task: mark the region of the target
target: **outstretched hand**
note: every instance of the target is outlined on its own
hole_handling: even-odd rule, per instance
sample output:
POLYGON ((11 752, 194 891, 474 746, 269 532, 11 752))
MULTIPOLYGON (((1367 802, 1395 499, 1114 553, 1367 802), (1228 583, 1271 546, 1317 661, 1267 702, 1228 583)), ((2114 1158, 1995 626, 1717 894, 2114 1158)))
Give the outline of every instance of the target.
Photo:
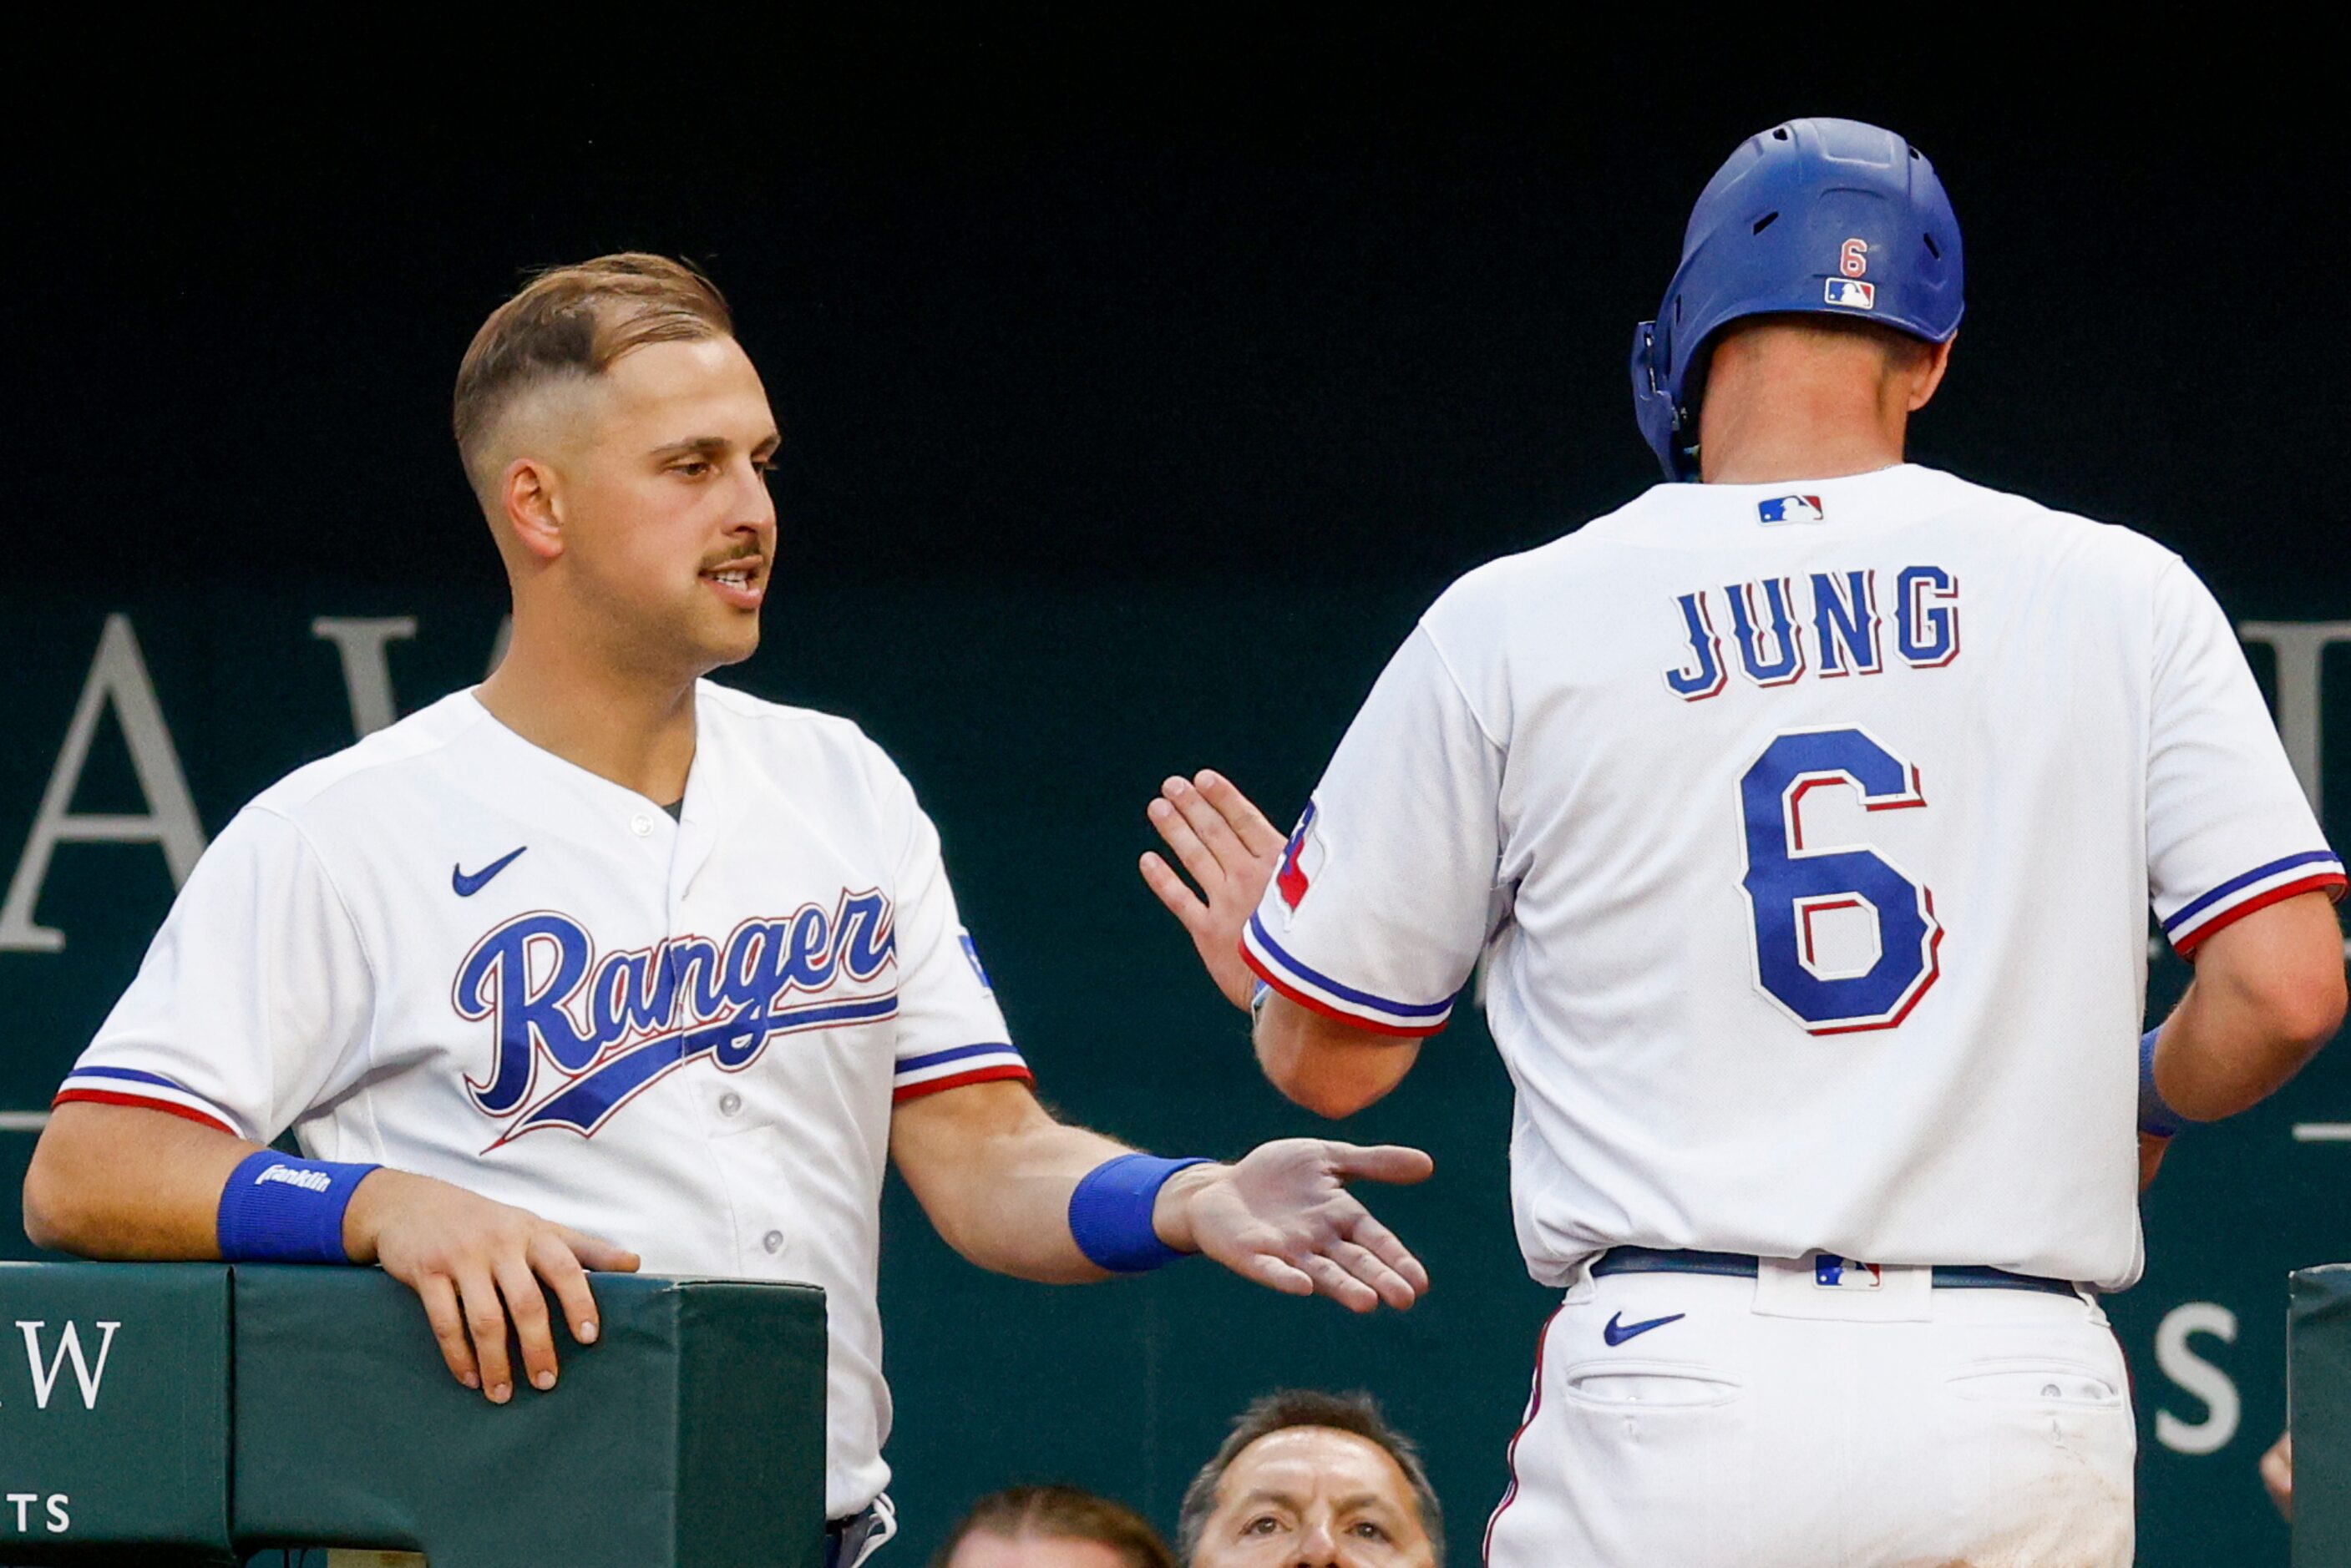
POLYGON ((1139 867, 1145 883, 1186 929, 1212 980, 1235 1007, 1248 1008, 1254 980, 1238 952, 1241 932, 1280 863, 1287 839, 1236 786, 1214 771, 1201 771, 1191 780, 1170 776, 1146 811, 1152 824, 1200 888, 1197 894, 1155 851, 1143 854, 1139 867))
POLYGON ((1397 1146, 1365 1147, 1300 1137, 1267 1143, 1231 1166, 1196 1166, 1176 1173, 1161 1189, 1154 1225, 1170 1246, 1205 1253, 1238 1274, 1286 1294, 1324 1294, 1357 1314, 1372 1312, 1383 1303, 1401 1311, 1429 1289, 1428 1273, 1416 1257, 1345 1188, 1355 1178, 1401 1184, 1418 1183, 1433 1174, 1433 1160, 1424 1151, 1397 1146))

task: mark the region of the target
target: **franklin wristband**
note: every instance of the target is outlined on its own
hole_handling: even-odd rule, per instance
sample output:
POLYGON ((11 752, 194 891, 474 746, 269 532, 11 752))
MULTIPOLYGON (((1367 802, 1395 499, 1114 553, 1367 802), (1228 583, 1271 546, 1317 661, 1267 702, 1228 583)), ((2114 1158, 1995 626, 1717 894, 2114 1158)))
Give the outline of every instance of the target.
POLYGON ((2186 1119, 2165 1102, 2156 1084, 2154 1066, 2157 1040, 2160 1027, 2145 1033, 2140 1043, 2140 1064, 2137 1127, 2140 1132, 2157 1137, 2170 1138, 2186 1126, 2186 1119))
POLYGON ((1157 1192, 1174 1173, 1188 1166, 1212 1162, 1203 1158, 1171 1158, 1132 1153, 1112 1158, 1085 1174, 1072 1192, 1067 1214, 1071 1234, 1081 1251, 1097 1266, 1113 1272, 1134 1273, 1155 1269, 1187 1255, 1162 1242, 1152 1225, 1157 1192))
POLYGON ((349 1263, 342 1235, 344 1214, 361 1179, 380 1166, 303 1159, 264 1149, 241 1161, 223 1189, 215 1230, 222 1260, 233 1262, 349 1263))

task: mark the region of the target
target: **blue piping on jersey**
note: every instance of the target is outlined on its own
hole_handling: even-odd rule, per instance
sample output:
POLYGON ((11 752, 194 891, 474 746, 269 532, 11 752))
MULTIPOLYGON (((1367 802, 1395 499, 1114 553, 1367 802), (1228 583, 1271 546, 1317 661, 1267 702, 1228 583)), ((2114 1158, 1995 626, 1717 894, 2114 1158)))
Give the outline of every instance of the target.
POLYGON ((1408 1018, 1427 1019, 1443 1017, 1453 1008, 1458 993, 1434 1004, 1416 1004, 1395 1002, 1346 986, 1308 967, 1280 947, 1264 929, 1259 916, 1252 914, 1249 929, 1259 943, 1281 965, 1300 978, 1342 1000, 1360 1007, 1408 1018))
POLYGON ((946 1049, 899 1060, 895 1064, 894 1072, 899 1075, 977 1055, 1006 1055, 1025 1062, 1018 1049, 1008 1042, 974 1044, 946 1049))
POLYGON ((2333 865, 2338 871, 2343 868, 2340 858, 2331 851, 2318 851, 2288 857, 2256 868, 2220 885, 2182 908, 2161 923, 2167 934, 2173 932, 2178 926, 2218 901, 2262 879, 2298 867, 2325 863, 2333 865))

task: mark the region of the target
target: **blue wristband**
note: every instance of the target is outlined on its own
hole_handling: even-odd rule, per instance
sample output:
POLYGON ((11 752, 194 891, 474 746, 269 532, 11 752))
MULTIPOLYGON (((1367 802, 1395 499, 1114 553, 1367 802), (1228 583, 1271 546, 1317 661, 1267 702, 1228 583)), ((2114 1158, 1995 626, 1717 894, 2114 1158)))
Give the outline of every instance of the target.
POLYGON ((1188 1166, 1210 1162, 1203 1158, 1168 1158, 1133 1152, 1109 1160, 1088 1172, 1073 1189, 1067 1214, 1072 1237, 1082 1253, 1097 1266, 1114 1272, 1132 1273, 1154 1270, 1186 1255, 1159 1240, 1152 1221, 1157 1193, 1173 1173, 1188 1166))
POLYGON ((2150 1136, 2167 1138, 2173 1137, 2186 1125, 2186 1119, 2166 1103, 2156 1085, 2154 1066, 2158 1029, 2147 1031, 2141 1038, 2138 1106, 2138 1131, 2150 1136))
POLYGON ((221 1258, 229 1262, 350 1263, 342 1237, 343 1216, 360 1180, 380 1166, 308 1160, 265 1149, 249 1156, 235 1168, 224 1188, 217 1214, 216 1232, 221 1258))

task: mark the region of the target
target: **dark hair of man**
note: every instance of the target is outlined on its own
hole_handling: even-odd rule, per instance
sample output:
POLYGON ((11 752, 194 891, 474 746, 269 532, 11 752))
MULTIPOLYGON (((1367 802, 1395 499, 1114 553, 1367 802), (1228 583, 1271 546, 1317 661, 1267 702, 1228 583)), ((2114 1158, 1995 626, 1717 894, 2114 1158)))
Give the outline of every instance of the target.
POLYGON ((1236 1420, 1227 1438, 1188 1486, 1180 1507, 1178 1549, 1186 1563, 1194 1558, 1207 1520, 1217 1508, 1218 1489, 1228 1468, 1246 1449, 1264 1437, 1292 1428, 1324 1428, 1353 1435, 1383 1449, 1396 1463, 1411 1488, 1422 1530, 1430 1542, 1433 1561, 1442 1568, 1444 1549, 1441 1505, 1428 1480, 1417 1446, 1388 1423, 1376 1402, 1367 1392, 1335 1395, 1315 1390, 1290 1389, 1266 1395, 1250 1405, 1236 1420))
POLYGON ((1175 1557, 1148 1522, 1124 1505, 1074 1487, 1060 1485, 1027 1485, 1009 1488, 981 1498, 963 1516, 930 1560, 931 1568, 944 1568, 965 1538, 984 1532, 1008 1541, 1057 1540, 1099 1543, 1114 1552, 1127 1568, 1177 1568, 1175 1557))
POLYGON ((485 452, 503 414, 523 395, 551 381, 593 379, 633 348, 655 343, 732 337, 731 312, 715 285, 690 264, 644 253, 621 253, 539 272, 483 323, 461 361, 453 400, 453 426, 462 458, 476 492, 484 493, 497 475, 482 472, 485 452))

